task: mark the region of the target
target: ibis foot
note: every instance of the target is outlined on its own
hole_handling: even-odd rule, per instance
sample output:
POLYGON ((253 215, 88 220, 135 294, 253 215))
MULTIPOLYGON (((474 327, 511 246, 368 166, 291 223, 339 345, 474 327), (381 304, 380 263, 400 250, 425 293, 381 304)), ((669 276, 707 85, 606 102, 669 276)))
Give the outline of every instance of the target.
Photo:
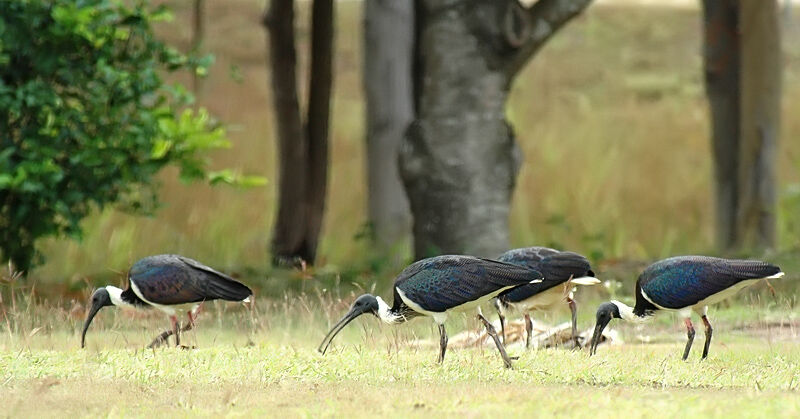
POLYGON ((518 356, 512 356, 510 357, 509 358, 509 359, 514 361, 519 360, 520 357, 518 356))
POLYGON ((494 328, 488 320, 479 312, 478 317, 484 325, 486 329, 488 334, 492 337, 504 362, 505 368, 512 368, 512 364, 510 359, 494 328))
POLYGON ((197 346, 191 345, 192 346, 186 345, 180 345, 179 347, 184 350, 193 350, 197 349, 197 346))

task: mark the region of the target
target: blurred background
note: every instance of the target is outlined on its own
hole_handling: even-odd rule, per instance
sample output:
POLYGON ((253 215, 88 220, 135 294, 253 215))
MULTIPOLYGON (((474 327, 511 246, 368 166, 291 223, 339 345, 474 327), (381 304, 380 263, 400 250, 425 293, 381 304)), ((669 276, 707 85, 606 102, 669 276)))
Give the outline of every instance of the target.
MULTIPOLYGON (((332 2, 332 50, 327 183, 317 252, 293 248, 275 237, 280 193, 281 142, 310 141, 278 137, 276 91, 287 92, 273 73, 280 68, 278 44, 292 41, 297 54, 296 87, 302 126, 321 123, 319 116, 307 116, 315 67, 323 72, 317 82, 325 96, 325 62, 312 60, 312 1, 166 1, 175 18, 156 25, 156 33, 179 50, 212 54, 215 59, 206 78, 194 82, 188 74, 170 74, 167 79, 194 89, 198 103, 225 125, 233 147, 211 152, 210 169, 230 169, 267 178, 267 185, 241 188, 178 181, 178 170, 170 167, 158 173, 160 208, 149 218, 108 207, 94 210, 81 223, 83 238, 47 237, 38 243, 45 262, 30 270, 29 278, 82 291, 88 282, 122 282, 126 268, 141 256, 177 252, 241 277, 272 294, 322 284, 386 285, 412 259, 433 253, 471 253, 489 256, 506 248, 542 245, 583 253, 606 271, 674 255, 695 253, 760 257, 791 263, 800 255, 800 112, 800 20, 792 6, 781 1, 590 1, 574 1, 578 14, 543 13, 548 0, 472 4, 452 14, 436 13, 437 1, 332 2), (405 198, 370 203, 370 195, 395 194, 401 171, 418 216, 414 229, 405 198), (737 208, 720 209, 720 190, 733 184, 743 191, 737 208), (377 137, 370 146, 404 154, 398 170, 396 158, 376 150, 369 170, 368 132, 377 137), (285 10, 294 6, 293 41, 285 36, 285 10), (713 131, 707 80, 721 118, 713 131), (718 164, 735 166, 715 179, 715 141, 719 141, 718 164), (394 179, 368 187, 368 171, 394 179), (417 128, 383 129, 399 120, 417 128), (506 119, 513 132, 493 129, 506 119), (746 15, 757 17, 743 26, 736 20, 746 15), (462 225, 464 233, 437 236, 462 225), (732 228, 719 219, 733 213, 732 228), (717 84, 736 73, 732 84, 717 84), (516 159, 510 137, 521 151, 516 159), (541 27, 541 19, 559 19, 541 27)), ((317 20, 320 38, 325 38, 325 8, 321 4, 317 20)), ((636 277, 627 271, 616 279, 631 281, 636 277)), ((311 143, 325 136, 311 133, 311 143)))

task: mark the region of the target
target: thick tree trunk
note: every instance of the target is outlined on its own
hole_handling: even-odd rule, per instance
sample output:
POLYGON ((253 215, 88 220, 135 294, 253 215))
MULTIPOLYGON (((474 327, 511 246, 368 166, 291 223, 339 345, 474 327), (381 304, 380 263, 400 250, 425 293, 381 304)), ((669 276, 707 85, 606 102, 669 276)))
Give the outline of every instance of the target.
POLYGON ((725 248, 736 242, 736 212, 739 194, 738 189, 739 132, 740 108, 739 104, 740 56, 740 37, 737 29, 739 12, 738 0, 704 0, 704 59, 706 90, 709 101, 711 117, 711 137, 714 161, 714 171, 716 202, 716 238, 719 248, 725 248))
POLYGON ((364 86, 366 97, 368 208, 369 218, 376 242, 383 247, 389 247, 406 239, 409 230, 411 218, 408 201, 401 181, 398 166, 398 152, 406 129, 413 118, 413 100, 412 67, 414 36, 413 1, 371 0, 365 2, 364 41, 364 86))
POLYGON ((418 29, 416 53, 416 118, 408 130, 401 152, 401 171, 414 217, 414 241, 416 258, 445 253, 461 253, 482 256, 495 256, 509 247, 508 217, 510 201, 520 161, 520 153, 515 143, 512 130, 505 117, 505 105, 511 81, 521 67, 555 31, 587 6, 590 0, 541 0, 527 11, 516 1, 475 2, 468 0, 420 0, 417 5, 418 29))
POLYGON ((293 0, 272 0, 263 21, 268 31, 273 99, 276 116, 275 121, 279 152, 278 209, 273 232, 272 249, 273 263, 295 265, 301 262, 314 263, 324 210, 327 181, 329 108, 332 77, 333 0, 315 0, 312 12, 312 55, 307 122, 304 129, 297 95, 296 61, 293 0))
POLYGON ((774 246, 776 238, 776 206, 775 171, 780 122, 781 82, 781 71, 782 67, 779 16, 779 7, 776 0, 741 0, 739 26, 741 33, 742 58, 741 83, 740 163, 738 175, 740 199, 737 217, 737 225, 740 237, 739 247, 750 248, 765 248, 774 246))
POLYGON ((761 248, 772 246, 775 240, 775 176, 774 172, 780 112, 780 47, 777 3, 773 0, 765 1, 737 0, 704 0, 704 49, 706 84, 712 119, 712 139, 715 167, 716 221, 716 237, 718 248, 725 250, 761 248))

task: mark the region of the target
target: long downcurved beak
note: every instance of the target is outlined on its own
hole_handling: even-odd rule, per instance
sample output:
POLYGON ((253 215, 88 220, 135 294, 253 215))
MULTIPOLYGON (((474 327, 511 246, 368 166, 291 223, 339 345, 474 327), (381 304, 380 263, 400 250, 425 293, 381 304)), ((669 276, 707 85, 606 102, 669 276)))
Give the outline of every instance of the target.
POLYGON ((602 333, 605 328, 610 321, 610 317, 609 319, 599 320, 596 324, 592 338, 590 348, 590 353, 589 351, 590 356, 596 354, 596 349, 602 337, 602 333))
POLYGON ((103 306, 99 304, 94 304, 90 310, 85 321, 82 332, 81 341, 81 348, 85 348, 85 337, 90 324, 98 312, 103 306))
POLYGON ((328 347, 332 341, 335 336, 351 321, 364 313, 363 311, 359 311, 355 309, 351 309, 342 319, 334 325, 325 337, 318 348, 318 351, 324 355, 328 347))

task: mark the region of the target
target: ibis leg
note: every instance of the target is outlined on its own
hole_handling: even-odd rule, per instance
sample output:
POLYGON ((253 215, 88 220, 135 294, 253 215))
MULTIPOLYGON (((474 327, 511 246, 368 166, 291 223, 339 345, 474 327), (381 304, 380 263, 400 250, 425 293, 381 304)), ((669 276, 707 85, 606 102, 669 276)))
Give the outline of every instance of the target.
MULTIPOLYGON (((157 336, 146 348, 151 349, 157 347, 164 343, 166 343, 169 337, 175 334, 175 332, 172 328, 168 330, 166 330, 157 336)), ((193 329, 193 324, 191 323, 181 327, 180 331, 183 332, 193 329)))
POLYGON ((529 314, 527 312, 524 316, 525 325, 526 331, 526 348, 530 348, 531 344, 532 336, 532 330, 533 328, 532 321, 529 314))
POLYGON ((175 345, 177 348, 180 344, 180 328, 177 316, 174 315, 170 317, 172 324, 173 333, 175 337, 175 345))
POLYGON ((682 359, 685 361, 688 357, 693 341, 695 335, 695 331, 692 323, 690 318, 686 317, 684 322, 687 329, 687 335, 688 341, 687 341, 682 359))
POLYGON ((499 306, 499 302, 494 303, 496 304, 498 315, 501 327, 501 331, 502 341, 504 345, 505 343, 506 338, 505 331, 505 317, 499 306))
POLYGON ((443 361, 445 356, 448 342, 448 337, 445 328, 443 324, 439 324, 440 340, 440 349, 439 360, 440 365, 443 361))
POLYGON ((512 367, 511 361, 506 352, 504 346, 501 342, 494 328, 488 320, 479 312, 478 317, 484 325, 486 329, 488 334, 492 337, 498 349, 507 369, 512 367))
POLYGON ((577 325, 577 311, 576 302, 572 298, 567 299, 571 313, 572 331, 572 338, 575 344, 574 349, 580 349, 581 347, 578 336, 577 325))
POLYGON ((705 359, 707 357, 712 337, 713 330, 711 325, 706 315, 703 315, 702 318, 705 328, 705 343, 704 348, 701 359, 705 359))

